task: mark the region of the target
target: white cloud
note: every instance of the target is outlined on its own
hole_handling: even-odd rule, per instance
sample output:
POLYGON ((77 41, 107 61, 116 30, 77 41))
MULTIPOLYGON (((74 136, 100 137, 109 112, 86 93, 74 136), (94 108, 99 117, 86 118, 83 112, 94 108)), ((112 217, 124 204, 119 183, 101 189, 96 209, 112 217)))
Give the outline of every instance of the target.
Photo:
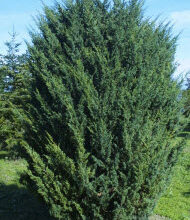
POLYGON ((179 28, 190 28, 190 10, 185 10, 183 11, 178 11, 172 12, 170 16, 171 16, 171 18, 175 25, 176 26, 179 28))

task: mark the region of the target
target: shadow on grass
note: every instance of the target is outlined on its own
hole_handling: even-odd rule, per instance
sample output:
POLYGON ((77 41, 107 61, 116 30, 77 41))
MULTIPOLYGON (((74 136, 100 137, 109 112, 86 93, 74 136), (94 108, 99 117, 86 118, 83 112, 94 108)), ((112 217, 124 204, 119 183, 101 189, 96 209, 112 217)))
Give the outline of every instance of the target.
POLYGON ((38 201, 28 190, 23 187, 20 188, 16 185, 10 185, 6 186, 6 185, 0 183, 0 220, 55 220, 49 216, 47 208, 38 201))

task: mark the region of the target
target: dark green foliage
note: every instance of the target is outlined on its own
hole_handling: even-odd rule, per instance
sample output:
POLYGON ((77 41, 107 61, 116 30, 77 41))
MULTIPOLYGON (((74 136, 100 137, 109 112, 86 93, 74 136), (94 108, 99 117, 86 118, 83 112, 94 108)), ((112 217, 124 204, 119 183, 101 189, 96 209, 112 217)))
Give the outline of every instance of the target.
POLYGON ((187 84, 186 82, 187 90, 189 90, 190 88, 190 76, 188 77, 187 78, 187 84))
POLYGON ((19 147, 20 143, 23 139, 23 132, 24 134, 23 124, 27 119, 24 112, 24 107, 26 110, 27 106, 27 102, 29 101, 29 95, 26 84, 26 79, 30 80, 28 76, 28 75, 23 72, 21 73, 20 73, 15 77, 13 85, 14 85, 14 91, 8 92, 6 92, 0 95, 0 125, 1 123, 0 132, 0 148, 4 148, 13 150, 15 152, 15 156, 18 152, 17 151, 19 147))
POLYGON ((185 114, 188 118, 190 115, 190 76, 188 79, 187 77, 187 82, 186 86, 187 86, 186 90, 184 91, 184 95, 186 99, 185 104, 185 114))
POLYGON ((30 114, 31 123, 27 128, 26 137, 28 144, 24 146, 27 153, 26 157, 29 164, 28 182, 43 199, 49 207, 51 215, 58 219, 68 220, 81 219, 89 220, 94 219, 111 219, 116 220, 147 219, 154 207, 157 200, 166 187, 170 179, 172 169, 183 146, 181 142, 175 140, 183 128, 181 124, 182 116, 183 100, 179 98, 181 94, 180 87, 171 77, 175 70, 174 56, 176 48, 176 37, 172 37, 170 25, 157 24, 143 18, 141 2, 134 0, 124 2, 114 1, 114 6, 109 6, 107 1, 101 2, 97 0, 82 0, 75 3, 68 1, 62 5, 57 3, 54 8, 44 7, 44 15, 39 16, 38 22, 39 32, 31 34, 33 44, 29 46, 30 61, 29 66, 33 78, 32 87, 30 114))
POLYGON ((1 87, 0 88, 0 148, 12 149, 16 152, 16 148, 19 148, 20 142, 23 138, 23 134, 24 130, 23 127, 23 123, 26 119, 24 112, 27 108, 27 103, 29 100, 29 94, 28 90, 30 78, 31 78, 28 73, 28 67, 26 61, 26 54, 19 55, 19 48, 20 44, 15 42, 16 32, 12 32, 12 37, 10 41, 6 43, 7 49, 7 54, 1 56, 0 77, 1 75, 0 83, 1 87))
POLYGON ((185 99, 184 114, 186 118, 188 121, 188 123, 185 129, 185 131, 190 132, 190 78, 187 78, 187 82, 186 86, 187 86, 186 90, 183 91, 183 96, 185 99))

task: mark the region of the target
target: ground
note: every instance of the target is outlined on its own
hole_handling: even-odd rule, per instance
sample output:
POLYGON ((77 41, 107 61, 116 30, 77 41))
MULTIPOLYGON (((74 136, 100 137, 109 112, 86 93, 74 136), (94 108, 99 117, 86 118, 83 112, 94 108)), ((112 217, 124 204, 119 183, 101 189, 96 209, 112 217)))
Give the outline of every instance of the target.
POLYGON ((49 220, 51 219, 46 208, 41 204, 37 200, 23 185, 19 183, 19 179, 21 174, 26 170, 26 165, 27 165, 25 161, 21 159, 17 160, 9 160, 9 155, 6 151, 1 151, 0 154, 0 220, 49 220))
POLYGON ((166 192, 161 198, 155 210, 155 213, 164 216, 168 217, 173 220, 190 220, 190 138, 187 142, 186 146, 187 146, 181 156, 174 170, 174 175, 171 183, 166 192))

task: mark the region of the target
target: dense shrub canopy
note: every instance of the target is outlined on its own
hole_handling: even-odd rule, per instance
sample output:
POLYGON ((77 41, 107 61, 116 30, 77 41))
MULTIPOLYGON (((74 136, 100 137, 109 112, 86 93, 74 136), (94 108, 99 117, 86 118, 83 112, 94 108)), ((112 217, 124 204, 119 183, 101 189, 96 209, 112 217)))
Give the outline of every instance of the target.
POLYGON ((158 24, 143 18, 142 3, 136 0, 122 2, 116 1, 112 4, 95 0, 82 0, 74 2, 68 1, 62 4, 56 3, 53 8, 44 7, 44 14, 38 17, 38 23, 39 32, 31 32, 32 45, 28 45, 30 56, 30 71, 33 77, 32 88, 32 100, 29 114, 31 123, 27 125, 26 139, 28 144, 24 146, 27 153, 26 157, 29 164, 29 177, 28 182, 41 197, 49 207, 51 215, 58 219, 116 219, 121 220, 146 218, 151 213, 156 202, 169 180, 172 168, 175 163, 183 144, 175 139, 181 130, 182 101, 179 97, 180 93, 179 85, 170 78, 175 70, 174 58, 176 46, 176 37, 172 37, 170 25, 158 24))

